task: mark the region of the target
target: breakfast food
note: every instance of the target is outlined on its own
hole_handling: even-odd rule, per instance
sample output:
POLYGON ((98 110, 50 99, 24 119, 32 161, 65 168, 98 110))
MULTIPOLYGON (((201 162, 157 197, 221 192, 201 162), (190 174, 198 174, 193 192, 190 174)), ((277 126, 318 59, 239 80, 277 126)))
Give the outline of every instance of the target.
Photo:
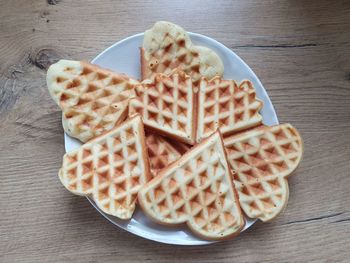
POLYGON ((247 80, 243 81, 238 85, 234 80, 224 80, 220 77, 216 77, 210 80, 203 77, 199 83, 199 92, 193 92, 193 87, 196 85, 191 77, 180 70, 175 70, 169 76, 161 73, 156 74, 153 80, 145 80, 136 86, 136 96, 130 102, 130 114, 138 113, 141 114, 146 127, 154 131, 188 144, 192 145, 210 135, 218 129, 225 136, 241 130, 260 125, 262 121, 262 117, 259 113, 262 107, 262 102, 256 98, 255 90, 251 82, 247 80))
POLYGON ((62 167, 59 172, 59 177, 63 185, 74 194, 86 196, 91 196, 99 208, 106 213, 122 219, 130 219, 135 209, 135 205, 138 191, 150 178, 150 171, 146 148, 142 121, 140 116, 135 116, 106 133, 86 143, 77 149, 64 155, 62 167))
POLYGON ((261 101, 256 98, 255 90, 251 82, 247 80, 243 81, 238 85, 234 80, 224 80, 220 77, 216 77, 208 81, 205 77, 201 79, 200 84, 198 103, 198 107, 197 142, 213 133, 215 130, 219 129, 222 134, 226 136, 235 132, 259 125, 262 121, 262 117, 259 113, 263 105, 261 101))
POLYGON ((120 123, 127 117, 128 111, 128 102, 134 95, 134 87, 138 82, 130 78, 125 75, 116 73, 85 62, 65 60, 62 60, 50 66, 47 73, 47 85, 51 96, 56 103, 62 109, 62 121, 65 132, 71 136, 85 142, 111 129, 120 123))
POLYGON ((138 194, 138 201, 144 212, 152 219, 160 224, 171 225, 186 223, 194 233, 205 239, 214 240, 219 240, 226 239, 235 235, 239 234, 245 223, 239 204, 237 195, 233 186, 232 177, 225 153, 220 133, 215 131, 215 133, 195 146, 185 154, 178 160, 159 172, 157 176, 144 185, 138 194))
POLYGON ((169 76, 161 73, 156 75, 153 80, 146 80, 136 86, 136 92, 137 96, 130 101, 130 114, 138 113, 142 116, 145 126, 152 131, 178 140, 190 144, 194 144, 195 140, 195 135, 194 102, 195 96, 192 87, 192 81, 190 77, 181 71, 176 70, 169 76))
POLYGON ((146 135, 146 142, 152 175, 155 176, 158 172, 160 170, 166 167, 171 163, 175 161, 181 157, 180 153, 163 137, 153 133, 148 132, 146 135))
POLYGON ((185 30, 179 26, 166 21, 159 21, 150 29, 145 31, 143 45, 141 49, 141 65, 142 79, 152 78, 157 73, 170 74, 173 69, 177 68, 182 70, 191 76, 194 81, 198 81, 203 76, 208 78, 212 78, 217 75, 222 76, 224 68, 223 64, 219 56, 212 50, 206 47, 198 46, 193 45, 189 36, 185 30))
MULTIPOLYGON (((62 60, 50 66, 47 73, 47 85, 52 98, 62 111, 62 124, 66 133, 84 143, 77 149, 65 154, 58 175, 63 185, 73 194, 90 197, 104 213, 126 220, 131 219, 138 204, 148 217, 159 224, 171 226, 186 224, 195 235, 207 240, 226 240, 239 234, 245 226, 245 219, 259 219, 264 222, 272 220, 283 210, 287 203, 289 195, 287 178, 295 170, 302 158, 303 142, 297 130, 288 123, 269 127, 263 125, 260 111, 264 104, 257 98, 255 89, 249 79, 239 82, 223 79, 224 66, 219 56, 211 48, 193 45, 188 33, 179 26, 168 22, 160 21, 144 33, 144 39, 141 49, 141 82, 127 76, 81 61, 62 60)), ((142 231, 155 227, 146 220, 138 221, 140 214, 135 212, 135 223, 148 225, 142 231)))
POLYGON ((234 172, 234 183, 239 195, 240 206, 247 216, 251 218, 258 218, 263 221, 268 221, 276 217, 283 209, 287 203, 289 194, 287 177, 296 169, 302 157, 303 145, 300 135, 296 129, 289 124, 283 124, 269 127, 265 126, 256 128, 224 139, 224 143, 227 153, 228 160, 234 172))

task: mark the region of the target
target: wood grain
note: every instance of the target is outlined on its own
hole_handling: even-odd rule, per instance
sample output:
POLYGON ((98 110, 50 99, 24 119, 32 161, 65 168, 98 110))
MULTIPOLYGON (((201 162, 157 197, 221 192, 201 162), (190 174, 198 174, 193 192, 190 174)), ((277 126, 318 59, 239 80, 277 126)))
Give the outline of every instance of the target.
POLYGON ((350 68, 350 1, 260 1, 256 0, 240 1, 99 1, 95 0, 77 1, 27 1, 0 1, 0 209, 0 262, 9 262, 198 262, 349 262, 350 254, 350 68), (89 60, 116 41, 149 28, 156 20, 168 20, 179 24, 188 30, 213 37, 232 49, 252 67, 266 87, 281 122, 290 122, 300 130, 305 142, 305 154, 302 163, 290 181, 290 199, 287 209, 275 221, 265 224, 259 223, 232 241, 205 247, 183 247, 164 245, 145 240, 114 227, 99 215, 84 198, 73 196, 62 187, 56 175, 64 153, 63 132, 60 121, 61 113, 49 97, 45 82, 45 69, 59 58, 80 59, 89 60))

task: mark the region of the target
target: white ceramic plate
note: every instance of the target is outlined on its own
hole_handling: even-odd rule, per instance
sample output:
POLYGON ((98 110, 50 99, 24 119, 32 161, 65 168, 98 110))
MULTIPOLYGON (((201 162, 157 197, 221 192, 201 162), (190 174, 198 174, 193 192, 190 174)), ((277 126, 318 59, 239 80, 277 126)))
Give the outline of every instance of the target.
MULTIPOLYGON (((278 124, 278 120, 272 104, 263 86, 257 77, 247 64, 232 51, 217 41, 202 35, 193 33, 189 33, 193 43, 211 48, 220 56, 223 61, 225 70, 223 75, 227 79, 233 79, 239 81, 245 79, 249 79, 254 85, 256 89, 257 97, 265 103, 261 112, 263 118, 263 122, 267 125, 271 125, 278 124)), ((128 221, 124 221, 112 216, 107 215, 100 210, 90 198, 88 198, 91 204, 107 219, 115 225, 141 237, 152 240, 164 243, 182 245, 202 245, 212 243, 211 241, 206 241, 193 236, 185 226, 177 227, 167 227, 156 224, 150 221, 143 213, 140 209, 136 209, 132 219, 128 221)), ((142 45, 143 39, 143 33, 141 33, 127 38, 112 45, 91 61, 93 63, 120 73, 124 73, 138 79, 140 78, 140 58, 139 49, 142 45)), ((80 146, 81 143, 65 134, 65 147, 66 151, 70 151, 80 146)), ((241 231, 245 230, 255 223, 255 220, 247 218, 245 228, 241 231)))

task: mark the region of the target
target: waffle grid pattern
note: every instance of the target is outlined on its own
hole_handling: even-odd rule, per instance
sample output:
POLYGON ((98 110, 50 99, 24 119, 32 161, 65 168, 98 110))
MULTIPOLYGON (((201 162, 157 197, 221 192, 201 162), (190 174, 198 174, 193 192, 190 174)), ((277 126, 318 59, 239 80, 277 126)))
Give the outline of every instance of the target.
POLYGON ((167 141, 162 137, 156 134, 148 133, 146 136, 146 143, 150 164, 152 175, 154 176, 162 169, 166 167, 171 163, 175 161, 181 157, 180 153, 167 141))
POLYGON ((251 218, 258 218, 263 221, 267 221, 272 219, 282 211, 288 200, 288 183, 286 178, 297 166, 301 160, 302 150, 302 142, 300 136, 289 123, 270 127, 257 128, 237 136, 233 136, 224 140, 224 144, 227 152, 228 160, 232 168, 235 172, 234 177, 234 183, 239 195, 240 205, 247 216, 251 218))
POLYGON ((203 78, 200 83, 198 118, 197 141, 199 141, 212 133, 219 128, 223 135, 231 134, 240 130, 259 125, 262 121, 262 117, 259 113, 262 107, 262 102, 256 99, 255 89, 250 81, 242 81, 239 87, 236 82, 232 80, 223 80, 220 78, 215 78, 209 81, 203 78))
POLYGON ((211 78, 215 75, 223 75, 223 66, 219 57, 210 49, 203 47, 194 46, 185 30, 176 25, 164 22, 157 22, 153 28, 145 32, 145 38, 141 55, 143 60, 142 67, 142 79, 153 78, 156 73, 160 73, 169 74, 176 68, 180 69, 190 75, 194 81, 199 81, 202 75, 211 78))
POLYGON ((219 133, 215 133, 203 144, 197 145, 178 161, 167 169, 160 172, 159 176, 150 181, 139 193, 139 199, 147 214, 157 221, 166 224, 178 224, 186 222, 194 232, 207 239, 221 239, 240 231, 244 223, 236 197, 232 185, 230 173, 228 166, 225 160, 224 151, 219 133))
POLYGON ((51 66, 48 72, 48 85, 51 95, 55 101, 63 111, 63 126, 68 134, 84 142, 103 133, 111 129, 123 121, 127 115, 128 103, 130 98, 134 96, 134 87, 138 82, 123 75, 111 72, 90 64, 82 62, 62 60, 51 66))
POLYGON ((75 151, 65 154, 62 168, 58 174, 64 186, 73 193, 80 195, 91 195, 98 206, 105 212, 123 219, 131 218, 135 205, 137 194, 142 185, 148 181, 149 170, 147 160, 144 155, 145 148, 142 136, 142 122, 140 117, 135 117, 112 131, 85 144, 75 151))
POLYGON ((194 123, 193 112, 193 96, 192 83, 190 77, 181 71, 175 71, 172 75, 168 76, 160 74, 152 81, 146 81, 136 87, 137 96, 130 101, 130 114, 139 113, 143 118, 144 123, 147 127, 160 133, 166 136, 172 136, 184 142, 193 144, 194 140, 193 123, 194 123))

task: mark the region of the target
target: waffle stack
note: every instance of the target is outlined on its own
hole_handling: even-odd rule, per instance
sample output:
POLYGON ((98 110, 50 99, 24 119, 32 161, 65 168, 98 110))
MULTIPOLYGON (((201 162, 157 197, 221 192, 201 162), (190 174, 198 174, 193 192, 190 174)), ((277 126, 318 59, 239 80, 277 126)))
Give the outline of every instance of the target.
POLYGON ((144 213, 157 223, 168 225, 186 224, 196 236, 209 240, 224 240, 239 234, 245 224, 245 217, 267 221, 276 217, 286 205, 288 200, 288 177, 297 167, 302 157, 303 145, 300 135, 289 123, 269 127, 263 125, 260 112, 264 104, 256 97, 255 88, 249 80, 237 81, 223 79, 223 65, 218 55, 210 49, 193 45, 187 33, 179 26, 166 22, 157 22, 152 29, 146 31, 141 54, 142 81, 140 82, 122 74, 112 72, 84 62, 62 60, 50 67, 47 74, 48 89, 54 101, 62 110, 63 127, 67 133, 85 143, 79 149, 65 154, 59 176, 63 185, 74 194, 92 197, 98 207, 106 213, 122 219, 130 219, 138 202, 144 213))

